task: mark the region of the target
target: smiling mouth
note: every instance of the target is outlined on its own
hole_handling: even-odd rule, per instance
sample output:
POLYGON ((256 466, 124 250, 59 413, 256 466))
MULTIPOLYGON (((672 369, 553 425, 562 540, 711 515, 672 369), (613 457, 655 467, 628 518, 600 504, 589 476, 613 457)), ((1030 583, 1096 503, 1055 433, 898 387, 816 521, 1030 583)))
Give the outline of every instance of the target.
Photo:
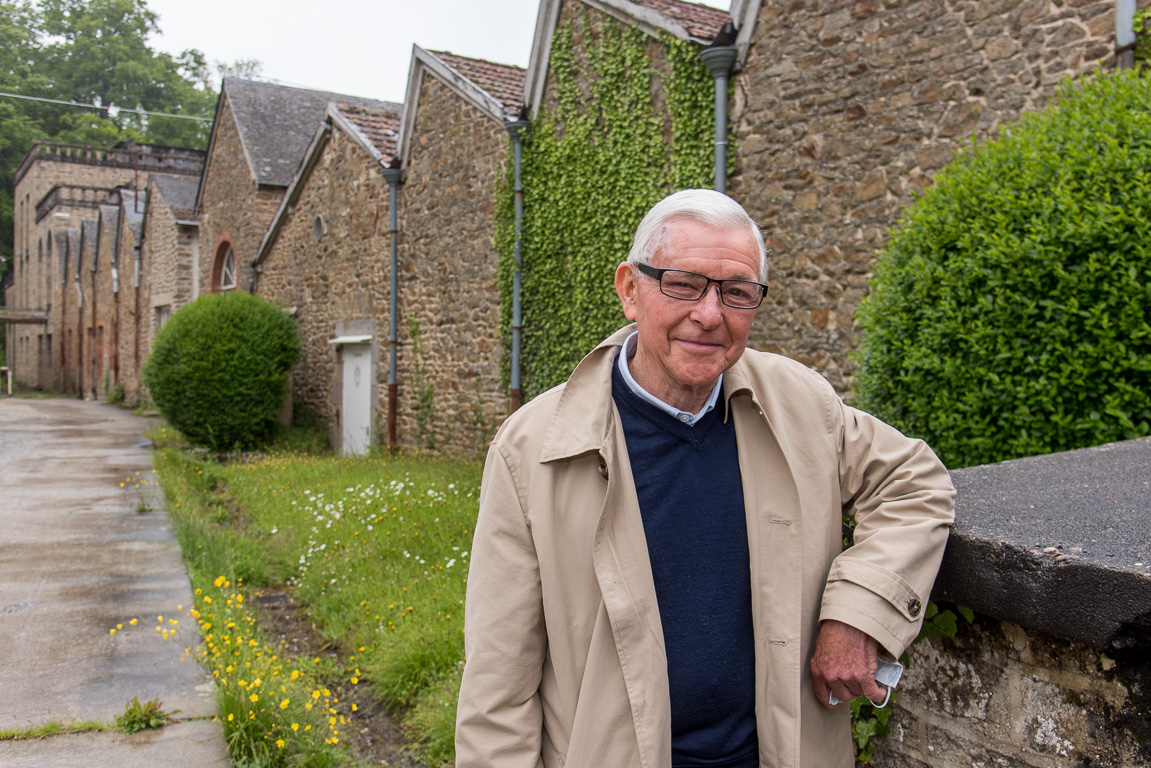
POLYGON ((709 349, 719 348, 723 346, 718 342, 714 342, 702 340, 684 339, 678 339, 679 343, 690 348, 709 349))

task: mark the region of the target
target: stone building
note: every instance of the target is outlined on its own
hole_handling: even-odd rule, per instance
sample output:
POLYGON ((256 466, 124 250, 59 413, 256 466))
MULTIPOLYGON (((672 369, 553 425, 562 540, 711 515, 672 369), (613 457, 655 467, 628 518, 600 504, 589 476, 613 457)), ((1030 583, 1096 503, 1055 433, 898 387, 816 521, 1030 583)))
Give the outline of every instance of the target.
POLYGON ((195 206, 203 253, 198 266, 198 282, 206 291, 249 290, 253 281, 251 263, 320 123, 324 120, 328 104, 336 102, 358 107, 399 111, 394 103, 225 77, 221 90, 195 206))
POLYGON ((523 69, 414 48, 399 138, 399 160, 404 172, 400 210, 399 328, 406 386, 398 402, 398 439, 402 444, 445 447, 457 450, 482 450, 509 409, 508 395, 500 381, 498 258, 495 248, 495 188, 503 176, 511 142, 505 126, 520 115, 524 82, 523 69))
POLYGON ((650 54, 659 70, 660 33, 706 45, 716 37, 726 19, 735 26, 734 94, 728 116, 736 141, 731 149, 736 167, 726 188, 764 229, 771 255, 771 288, 753 326, 751 346, 791 356, 819 370, 843 393, 851 387, 851 354, 861 345, 853 322, 878 250, 899 215, 964 141, 983 139, 1049 100, 1062 80, 1099 68, 1114 68, 1114 2, 1045 3, 1034 0, 948 4, 918 0, 824 3, 733 0, 730 15, 675 0, 542 0, 524 97, 533 114, 550 99, 548 55, 556 26, 580 8, 590 28, 613 19, 651 34, 650 54))
POLYGON ((13 320, 4 316, 11 364, 22 384, 88 397, 102 397, 117 384, 124 367, 122 317, 121 272, 142 232, 126 236, 126 222, 142 210, 146 187, 150 179, 196 179, 201 171, 203 152, 128 143, 109 149, 45 142, 34 143, 17 171, 15 191, 14 280, 6 295, 7 307, 27 309, 26 316, 13 320))
POLYGON ((293 310, 299 322, 304 347, 293 377, 296 404, 317 414, 327 423, 332 443, 353 454, 375 442, 474 450, 508 412, 499 384, 498 296, 493 211, 494 188, 507 155, 508 137, 503 125, 518 113, 523 80, 521 69, 415 48, 403 112, 332 102, 251 264, 257 274, 255 292, 293 310), (398 268, 392 292, 392 248, 398 268))
POLYGON ((388 301, 388 256, 391 242, 389 190, 382 173, 394 156, 399 114, 391 110, 371 109, 332 103, 251 264, 257 274, 256 293, 288 309, 296 316, 301 338, 300 359, 293 371, 294 405, 318 415, 329 428, 330 442, 349 453, 362 453, 375 439, 373 418, 381 391, 375 370, 387 357, 388 301))
POLYGON ((899 215, 964 141, 984 139, 1050 99, 1061 81, 1098 68, 1114 68, 1114 2, 1042 2, 1023 0, 971 3, 945 3, 909 0, 828 3, 737 0, 731 11, 740 31, 742 53, 732 109, 736 164, 729 191, 764 229, 772 255, 771 287, 750 339, 754 347, 783 353, 816 367, 843 392, 850 386, 850 353, 861 345, 853 320, 878 250, 899 215))
POLYGON ((549 96, 549 54, 556 25, 579 10, 595 24, 626 24, 649 33, 652 60, 659 69, 661 34, 706 46, 729 19, 735 26, 734 98, 730 105, 735 170, 727 188, 764 228, 772 255, 771 289, 753 327, 751 346, 783 353, 816 367, 844 393, 851 383, 851 354, 860 344, 853 322, 878 249, 901 211, 965 141, 984 138, 1050 98, 1061 79, 1115 64, 1112 2, 1049 3, 1027 0, 948 4, 909 0, 820 3, 734 0, 730 14, 677 0, 541 0, 531 60, 527 72, 415 48, 404 105, 227 78, 193 204, 150 177, 196 175, 200 160, 176 150, 101 150, 37 145, 22 166, 16 201, 16 261, 8 307, 31 309, 7 328, 11 361, 23 383, 77 393, 100 392, 106 370, 135 398, 139 366, 163 317, 199 292, 237 288, 262 292, 298 312, 308 351, 295 376, 296 399, 340 430, 343 345, 328 340, 371 335, 370 435, 385 424, 400 445, 475 446, 508 412, 498 372, 503 345, 494 323, 500 307, 493 242, 495 189, 505 170, 509 141, 503 124, 546 103, 549 96), (391 327, 390 212, 384 170, 399 170, 397 327, 391 327), (111 260, 75 222, 101 207, 99 233, 118 231, 111 260), (78 263, 116 266, 111 291, 77 281, 78 263), (384 120, 395 139, 370 135, 371 120, 384 120), (141 328, 98 316, 111 307, 141 328), (291 257, 287 243, 317 260, 291 257), (393 332, 398 362, 390 371, 393 332), (148 222, 128 223, 148 210, 148 222), (67 284, 63 259, 74 269, 67 284))

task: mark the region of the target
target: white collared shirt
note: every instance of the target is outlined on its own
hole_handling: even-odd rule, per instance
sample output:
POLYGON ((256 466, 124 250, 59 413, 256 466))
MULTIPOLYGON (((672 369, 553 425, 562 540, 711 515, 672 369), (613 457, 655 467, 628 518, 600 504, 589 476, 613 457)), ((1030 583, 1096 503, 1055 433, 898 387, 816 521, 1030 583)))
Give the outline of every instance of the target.
POLYGON ((634 378, 630 372, 628 361, 635 353, 638 337, 638 331, 634 331, 625 341, 621 352, 618 357, 618 367, 623 378, 630 390, 640 398, 670 415, 685 424, 693 425, 716 406, 722 386, 722 373, 718 379, 708 399, 701 410, 694 414, 690 412, 681 410, 659 399, 645 390, 634 378))

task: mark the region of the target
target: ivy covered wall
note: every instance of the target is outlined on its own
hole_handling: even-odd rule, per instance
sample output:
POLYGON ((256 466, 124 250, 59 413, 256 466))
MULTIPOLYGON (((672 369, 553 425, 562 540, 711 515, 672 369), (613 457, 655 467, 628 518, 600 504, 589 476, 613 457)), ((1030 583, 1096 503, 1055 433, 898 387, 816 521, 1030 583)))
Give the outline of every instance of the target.
MULTIPOLYGON (((714 81, 700 58, 700 46, 663 35, 658 40, 578 2, 566 2, 552 40, 545 98, 525 137, 522 172, 524 207, 522 243, 523 271, 522 381, 525 400, 565 380, 580 359, 606 336, 626 323, 613 287, 614 269, 626 258, 633 233, 649 207, 675 189, 712 186, 714 139, 714 81)), ((510 358, 514 232, 513 160, 509 157, 506 179, 498 194, 496 243, 500 256, 501 334, 509 353, 504 355, 505 382, 510 358)))

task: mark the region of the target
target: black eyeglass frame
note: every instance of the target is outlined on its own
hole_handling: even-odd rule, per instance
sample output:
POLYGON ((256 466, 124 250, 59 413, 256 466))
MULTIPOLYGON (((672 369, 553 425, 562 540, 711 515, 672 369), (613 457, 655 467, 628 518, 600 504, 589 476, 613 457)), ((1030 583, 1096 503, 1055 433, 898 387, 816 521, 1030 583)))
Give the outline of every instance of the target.
POLYGON ((703 298, 713 283, 719 286, 719 298, 724 305, 737 309, 758 309, 766 295, 769 286, 766 284, 744 279, 717 280, 701 274, 685 270, 656 268, 644 263, 635 263, 634 266, 642 273, 657 280, 662 294, 674 299, 686 301, 697 301, 703 298), (688 298, 667 293, 664 289, 662 278, 664 274, 669 272, 686 274, 701 278, 707 281, 699 295, 694 298, 688 298), (724 290, 724 283, 737 283, 754 285, 762 288, 758 303, 753 306, 745 306, 733 305, 726 300, 724 290))

